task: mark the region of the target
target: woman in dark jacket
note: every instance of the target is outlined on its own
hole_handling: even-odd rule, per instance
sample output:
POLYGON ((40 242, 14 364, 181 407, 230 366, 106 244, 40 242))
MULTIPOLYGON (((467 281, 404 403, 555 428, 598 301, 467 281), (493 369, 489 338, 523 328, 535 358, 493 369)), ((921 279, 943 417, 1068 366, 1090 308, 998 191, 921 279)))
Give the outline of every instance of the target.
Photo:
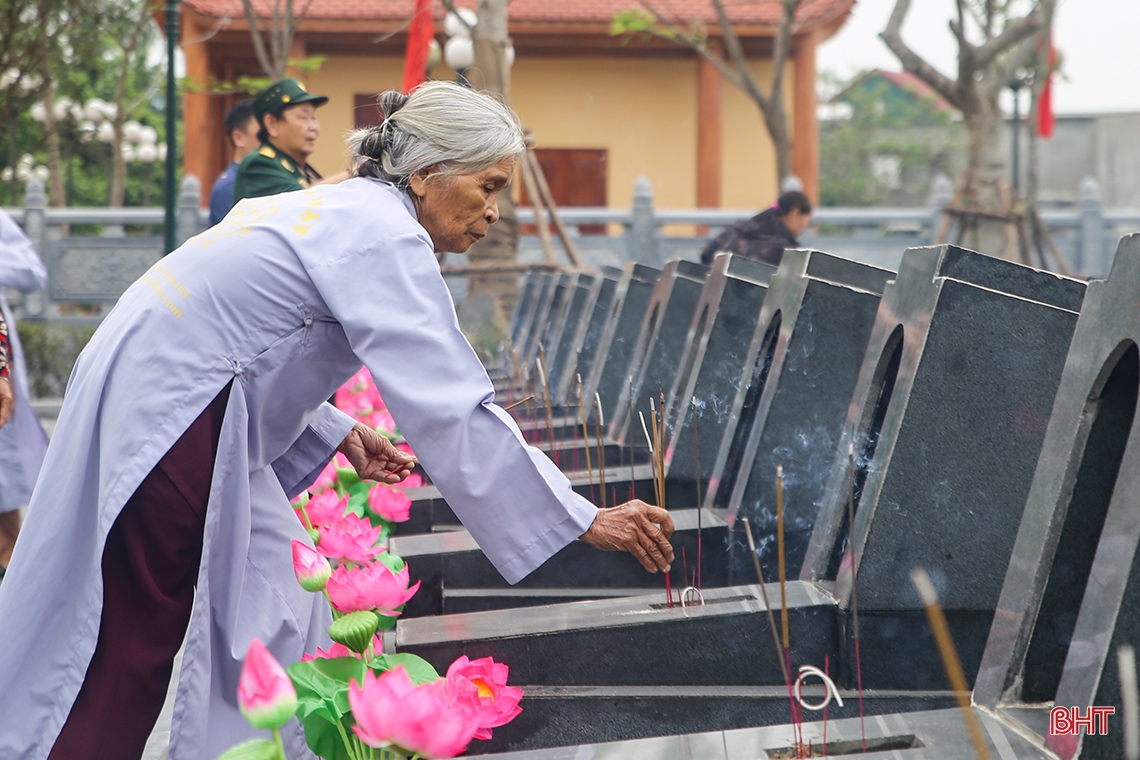
POLYGON ((796 238, 806 230, 810 223, 812 212, 810 200, 802 192, 790 191, 781 195, 775 205, 754 217, 733 223, 707 245, 701 253, 701 262, 709 266, 717 253, 726 252, 745 256, 774 265, 779 265, 784 249, 800 246, 796 238))

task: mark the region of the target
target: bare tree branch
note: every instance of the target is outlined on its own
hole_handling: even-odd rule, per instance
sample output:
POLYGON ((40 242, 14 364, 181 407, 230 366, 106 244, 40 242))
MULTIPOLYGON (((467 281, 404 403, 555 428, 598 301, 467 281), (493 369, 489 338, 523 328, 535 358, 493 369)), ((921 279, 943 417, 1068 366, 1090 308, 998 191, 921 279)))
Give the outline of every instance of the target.
POLYGON ((999 35, 987 41, 977 49, 974 57, 975 65, 979 68, 984 68, 994 61, 998 56, 1009 50, 1025 39, 1039 32, 1043 26, 1043 19, 1040 11, 1036 9, 1024 17, 1011 21, 999 35))
POLYGON ((272 76, 273 67, 270 62, 266 52, 264 42, 261 37, 261 30, 253 10, 251 0, 242 0, 243 9, 250 31, 256 56, 261 67, 267 76, 272 76))
POLYGON ((905 71, 916 76, 930 86, 955 107, 961 109, 964 101, 963 94, 959 91, 957 83, 933 67, 907 45, 901 38, 901 27, 910 6, 910 0, 897 0, 886 28, 879 36, 900 61, 905 71))

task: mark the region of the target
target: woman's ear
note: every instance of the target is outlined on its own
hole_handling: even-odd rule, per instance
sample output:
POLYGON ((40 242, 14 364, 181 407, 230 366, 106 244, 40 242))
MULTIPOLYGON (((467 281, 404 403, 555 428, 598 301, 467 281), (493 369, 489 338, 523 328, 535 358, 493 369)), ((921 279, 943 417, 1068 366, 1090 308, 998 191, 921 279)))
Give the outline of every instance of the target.
POLYGON ((426 187, 429 177, 434 173, 435 164, 415 172, 408 177, 409 187, 414 195, 421 198, 426 195, 427 187, 426 187))

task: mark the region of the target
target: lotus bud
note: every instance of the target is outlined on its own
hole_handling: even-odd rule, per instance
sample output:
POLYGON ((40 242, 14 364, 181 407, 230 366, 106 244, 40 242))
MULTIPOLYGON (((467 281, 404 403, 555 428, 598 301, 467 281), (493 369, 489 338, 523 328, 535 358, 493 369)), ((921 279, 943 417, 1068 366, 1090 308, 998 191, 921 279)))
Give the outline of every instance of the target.
POLYGON ((258 638, 251 642, 239 679, 237 695, 240 710, 253 727, 261 729, 277 729, 284 725, 295 713, 298 703, 296 692, 290 679, 284 669, 258 638))
POLYGON ((329 629, 329 635, 333 640, 346 646, 354 652, 361 654, 366 651, 379 624, 379 617, 372 611, 356 611, 345 615, 333 622, 329 629))
POLYGON ((331 566, 327 559, 312 548, 297 540, 292 539, 293 563, 296 578, 305 591, 316 592, 323 591, 332 572, 331 566))

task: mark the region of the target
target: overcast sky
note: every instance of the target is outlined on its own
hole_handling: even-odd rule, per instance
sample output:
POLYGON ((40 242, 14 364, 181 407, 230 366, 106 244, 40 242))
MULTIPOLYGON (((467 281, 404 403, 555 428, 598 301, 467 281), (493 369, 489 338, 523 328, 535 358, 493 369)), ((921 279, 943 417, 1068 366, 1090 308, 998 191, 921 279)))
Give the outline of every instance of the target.
MULTIPOLYGON (((1054 107, 1057 113, 1087 113, 1140 111, 1140 87, 1136 84, 1140 69, 1140 0, 1058 0, 1053 42, 1063 55, 1062 78, 1055 81, 1054 107)), ((877 36, 885 27, 896 0, 858 0, 851 16, 839 33, 820 47, 818 61, 819 70, 831 72, 845 78, 861 70, 872 68, 901 69, 898 61, 877 36)), ((947 25, 954 14, 955 0, 914 0, 902 32, 905 41, 945 74, 956 77, 955 44, 947 25)))

